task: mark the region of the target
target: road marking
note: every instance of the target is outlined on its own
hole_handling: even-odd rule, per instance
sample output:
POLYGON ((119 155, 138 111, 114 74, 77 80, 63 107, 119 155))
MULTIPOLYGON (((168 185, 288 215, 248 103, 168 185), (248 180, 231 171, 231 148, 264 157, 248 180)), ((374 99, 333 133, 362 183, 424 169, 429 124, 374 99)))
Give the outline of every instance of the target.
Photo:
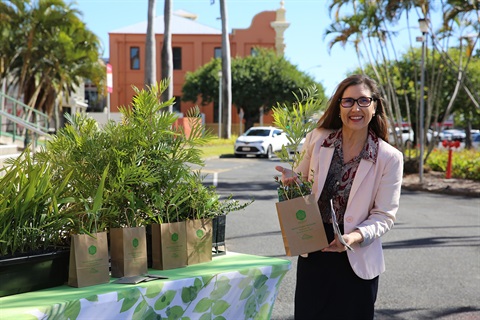
POLYGON ((238 166, 230 168, 224 169, 200 169, 201 173, 213 174, 217 173, 221 173, 230 171, 238 169, 245 167, 243 164, 242 166, 238 166))
POLYGON ((218 183, 218 172, 214 172, 213 175, 213 186, 217 187, 218 183))

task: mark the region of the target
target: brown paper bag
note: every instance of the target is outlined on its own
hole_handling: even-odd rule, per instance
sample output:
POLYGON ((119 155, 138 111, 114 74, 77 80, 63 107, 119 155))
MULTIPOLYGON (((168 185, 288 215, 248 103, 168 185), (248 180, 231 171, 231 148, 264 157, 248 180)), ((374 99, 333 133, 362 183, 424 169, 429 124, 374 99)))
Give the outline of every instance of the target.
POLYGON ((318 251, 328 246, 327 238, 318 205, 313 194, 276 203, 276 207, 283 238, 285 250, 287 256, 295 256, 306 253, 318 251))
POLYGON ((187 239, 185 226, 185 222, 179 222, 156 224, 152 224, 152 268, 155 269, 164 270, 185 267, 187 264, 187 239))
POLYGON ((147 273, 147 259, 146 236, 145 227, 136 227, 134 228, 114 228, 110 229, 110 245, 111 267, 111 275, 116 278, 134 276, 147 273))
POLYGON ((212 219, 197 219, 195 220, 186 220, 187 238, 187 264, 190 265, 206 262, 212 261, 212 219))
POLYGON ((106 232, 101 232, 99 233, 93 233, 92 236, 84 234, 72 235, 71 242, 68 285, 75 287, 83 287, 110 282, 107 236, 106 232))

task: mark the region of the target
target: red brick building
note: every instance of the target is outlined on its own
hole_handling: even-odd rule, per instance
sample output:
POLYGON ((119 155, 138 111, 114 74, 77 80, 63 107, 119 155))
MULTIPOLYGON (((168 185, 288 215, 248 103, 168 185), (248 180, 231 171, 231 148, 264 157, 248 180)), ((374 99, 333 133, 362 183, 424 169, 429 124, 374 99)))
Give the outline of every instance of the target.
MULTIPOLYGON (((173 77, 173 93, 176 98, 175 111, 185 114, 195 104, 181 101, 181 91, 186 73, 192 71, 209 62, 212 58, 221 56, 221 30, 204 25, 196 21, 196 15, 183 11, 177 11, 172 14, 171 22, 173 60, 174 64, 173 77)), ((118 112, 118 106, 125 106, 130 103, 134 94, 131 86, 144 87, 145 49, 147 21, 109 32, 110 61, 113 77, 113 91, 110 98, 110 114, 115 118, 114 114, 118 112)), ((243 29, 233 29, 229 36, 231 53, 232 57, 249 55, 256 46, 275 48, 278 54, 283 54, 285 45, 283 35, 289 23, 285 21, 285 11, 282 0, 279 9, 275 11, 263 11, 253 17, 250 27, 243 29)), ((161 61, 161 49, 163 45, 163 38, 164 22, 163 15, 155 18, 156 59, 157 79, 160 79, 161 61)), ((212 104, 201 108, 201 112, 205 114, 205 123, 211 127, 216 121, 212 104)), ((238 133, 235 125, 239 120, 236 110, 232 110, 232 133, 238 133)), ((267 115, 264 119, 264 123, 271 123, 271 118, 267 115)))

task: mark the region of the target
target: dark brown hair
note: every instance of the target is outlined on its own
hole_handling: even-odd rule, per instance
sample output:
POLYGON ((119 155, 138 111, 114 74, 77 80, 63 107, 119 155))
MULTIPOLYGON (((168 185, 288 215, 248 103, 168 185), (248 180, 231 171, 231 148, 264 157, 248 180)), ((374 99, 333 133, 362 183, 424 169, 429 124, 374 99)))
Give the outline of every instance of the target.
POLYGON ((339 99, 341 99, 344 92, 348 87, 363 84, 367 86, 372 93, 372 97, 376 101, 377 105, 375 115, 370 121, 369 126, 375 133, 378 137, 388 142, 388 123, 384 107, 385 101, 381 94, 377 84, 375 81, 364 75, 351 75, 342 81, 337 87, 335 92, 328 102, 328 108, 318 122, 318 127, 328 129, 338 129, 342 127, 342 121, 339 116, 340 114, 340 104, 339 99))

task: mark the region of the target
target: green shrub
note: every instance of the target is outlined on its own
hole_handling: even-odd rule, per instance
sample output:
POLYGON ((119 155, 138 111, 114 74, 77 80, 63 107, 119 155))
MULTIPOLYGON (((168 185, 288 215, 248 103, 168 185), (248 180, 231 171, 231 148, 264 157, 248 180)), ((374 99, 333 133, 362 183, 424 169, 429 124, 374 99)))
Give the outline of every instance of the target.
MULTIPOLYGON (((470 179, 480 181, 480 152, 477 150, 461 150, 461 151, 452 151, 452 171, 451 173, 453 178, 470 179)), ((432 151, 425 164, 433 171, 446 172, 448 159, 448 150, 441 150, 437 149, 432 151)))

